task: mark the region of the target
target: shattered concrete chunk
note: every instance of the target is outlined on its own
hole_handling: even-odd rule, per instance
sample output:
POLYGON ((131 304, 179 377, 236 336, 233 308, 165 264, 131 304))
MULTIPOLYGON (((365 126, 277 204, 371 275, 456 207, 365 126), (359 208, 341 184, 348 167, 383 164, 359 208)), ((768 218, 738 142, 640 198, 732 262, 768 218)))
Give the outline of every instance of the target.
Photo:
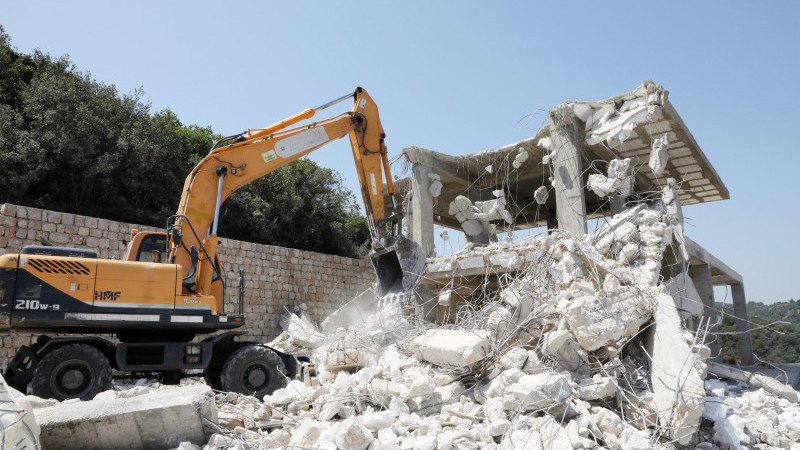
POLYGON ((544 416, 538 425, 539 434, 540 434, 543 448, 551 450, 568 450, 574 448, 570 440, 566 429, 563 427, 550 416, 544 416))
POLYGON ((559 374, 549 373, 543 373, 535 375, 524 375, 515 383, 509 386, 505 390, 506 393, 511 394, 518 403, 519 407, 525 410, 544 410, 561 405, 573 396, 568 380, 559 374))
POLYGON ((3 448, 29 448, 36 449, 40 448, 39 434, 41 429, 34 416, 33 408, 21 393, 8 386, 2 376, 0 376, 0 440, 3 448))
POLYGON ((479 330, 472 332, 460 330, 432 329, 412 341, 411 348, 416 357, 436 365, 457 368, 467 366, 480 360, 486 356, 489 350, 490 346, 486 332, 479 330))
POLYGON ((434 180, 430 185, 428 189, 430 194, 434 197, 438 197, 441 193, 443 186, 443 184, 438 180, 434 180))
POLYGON ((289 446, 308 447, 315 446, 324 429, 320 422, 317 421, 310 418, 307 418, 302 421, 299 427, 292 432, 289 446))
POLYGON ((631 173, 630 166, 631 162, 629 158, 612 160, 609 164, 607 173, 608 177, 600 174, 592 174, 588 177, 587 184, 587 188, 602 198, 615 192, 619 192, 620 195, 626 196, 630 194, 633 180, 631 173))
POLYGON ((596 373, 593 378, 581 380, 579 384, 578 396, 583 400, 589 401, 596 400, 607 399, 615 396, 617 392, 617 388, 616 381, 610 377, 604 377, 596 373))
POLYGON ((497 363, 504 369, 522 369, 525 365, 528 359, 528 351, 520 347, 514 347, 505 353, 497 363))
POLYGON ((544 205, 548 199, 549 193, 546 186, 541 186, 535 190, 534 194, 534 198, 538 205, 544 205))
POLYGON ((350 417, 341 422, 334 425, 335 431, 335 442, 337 447, 343 449, 366 449, 374 440, 372 433, 366 427, 359 423, 354 418, 350 417))
POLYGON ((314 348, 325 339, 325 336, 317 331, 313 324, 303 320, 295 314, 289 314, 289 321, 286 330, 297 345, 309 348, 314 348))
POLYGON ((648 164, 654 174, 659 175, 663 174, 667 164, 668 158, 668 146, 669 142, 668 134, 665 133, 662 137, 656 138, 653 142, 650 156, 648 164))
POLYGON ((461 226, 464 233, 470 236, 476 236, 481 234, 484 230, 484 226, 480 221, 475 219, 470 219, 472 220, 467 220, 461 223, 461 226))
POLYGON ((424 397, 432 395, 436 386, 431 378, 423 375, 415 377, 411 382, 410 386, 401 393, 401 397, 405 398, 416 397, 424 397))
POLYGON ((633 336, 645 322, 649 320, 654 310, 654 304, 636 288, 626 287, 612 294, 598 294, 598 296, 583 296, 574 300, 564 314, 572 334, 583 349, 590 351, 596 350, 605 345, 614 343, 625 337, 633 336))
POLYGON ((362 415, 360 418, 362 424, 368 429, 372 431, 378 431, 378 430, 391 427, 398 415, 397 411, 387 410, 385 411, 380 411, 362 415))
POLYGON ((504 394, 507 387, 517 382, 525 374, 519 369, 512 368, 505 370, 491 380, 486 384, 476 387, 475 392, 475 398, 480 403, 484 402, 491 398, 500 397, 504 394))

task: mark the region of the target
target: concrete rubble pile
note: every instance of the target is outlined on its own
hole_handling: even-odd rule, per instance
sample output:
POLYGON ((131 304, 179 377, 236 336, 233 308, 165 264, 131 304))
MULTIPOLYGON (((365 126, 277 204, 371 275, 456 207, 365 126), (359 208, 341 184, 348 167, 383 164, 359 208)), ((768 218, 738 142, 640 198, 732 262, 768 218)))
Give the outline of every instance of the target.
MULTIPOLYGON (((663 254, 679 246, 665 203, 657 202, 652 206, 640 205, 620 213, 584 239, 560 232, 518 243, 499 243, 484 247, 468 247, 455 255, 429 260, 429 271, 462 267, 461 261, 471 261, 468 265, 519 269, 490 301, 464 307, 454 324, 438 326, 404 317, 399 309, 378 311, 370 307, 370 294, 361 295, 354 313, 338 313, 320 326, 324 337, 308 347, 308 324, 288 330, 270 344, 287 351, 312 353, 319 366, 319 386, 308 386, 297 380, 260 401, 227 394, 236 407, 221 406, 221 416, 240 412, 238 419, 221 425, 237 434, 226 445, 242 444, 254 448, 396 449, 677 448, 685 445, 734 447, 731 435, 768 449, 795 437, 792 425, 784 425, 781 433, 740 432, 738 417, 757 412, 734 412, 733 407, 711 424, 707 416, 709 398, 704 381, 709 350, 699 337, 684 329, 674 301, 660 277, 663 254)), ((796 402, 780 399, 773 420, 789 423, 800 410, 796 402)), ((214 438, 205 448, 222 448, 223 438, 214 438)), ((741 398, 761 394, 749 392, 740 385, 741 398)), ((439 293, 444 297, 453 285, 439 293)))
MULTIPOLYGON (((506 242, 480 247, 471 245, 452 256, 429 259, 428 270, 438 271, 463 267, 512 270, 492 296, 462 308, 454 324, 440 325, 419 321, 405 313, 402 305, 390 302, 380 308, 371 290, 355 298, 317 327, 302 308, 281 318, 285 331, 268 345, 290 352, 311 354, 320 374, 310 386, 296 379, 262 400, 236 393, 215 393, 198 380, 185 380, 179 388, 144 382, 118 386, 75 408, 76 400, 61 402, 20 395, 18 403, 31 405, 46 448, 59 448, 79 438, 86 448, 272 449, 276 448, 357 449, 585 449, 711 448, 788 448, 800 438, 800 409, 796 390, 757 377, 750 379, 733 372, 724 376, 745 381, 735 385, 706 379, 708 350, 700 336, 683 329, 675 303, 660 275, 665 252, 680 252, 667 201, 629 208, 581 239, 562 231, 516 243, 506 242)), ((458 288, 456 278, 438 294, 444 298, 458 288)), ((723 373, 721 369, 708 362, 710 372, 723 373)))

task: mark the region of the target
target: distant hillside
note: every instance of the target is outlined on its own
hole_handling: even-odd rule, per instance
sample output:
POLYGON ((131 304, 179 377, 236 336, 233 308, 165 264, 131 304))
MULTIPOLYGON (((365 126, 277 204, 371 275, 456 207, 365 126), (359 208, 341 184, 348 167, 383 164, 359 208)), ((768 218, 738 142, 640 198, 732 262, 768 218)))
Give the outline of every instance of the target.
MULTIPOLYGON (((760 302, 747 302, 748 318, 751 322, 751 335, 754 353, 758 360, 780 363, 800 363, 800 301, 793 299, 787 302, 780 302, 768 305, 760 302), (760 325, 766 325, 774 322, 789 322, 785 324, 779 324, 759 329, 755 329, 760 325)), ((720 332, 735 332, 735 325, 732 305, 717 302, 718 312, 723 313, 723 321, 720 332)), ((734 359, 738 360, 738 349, 735 334, 722 336, 723 358, 726 362, 734 359)))

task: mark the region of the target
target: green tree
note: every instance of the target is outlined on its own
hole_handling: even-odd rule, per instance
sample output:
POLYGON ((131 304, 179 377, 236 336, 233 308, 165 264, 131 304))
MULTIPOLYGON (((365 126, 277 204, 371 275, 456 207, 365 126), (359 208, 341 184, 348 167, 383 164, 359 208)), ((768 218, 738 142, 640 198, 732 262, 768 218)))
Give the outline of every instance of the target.
MULTIPOLYGON (((176 211, 185 178, 192 168, 211 148, 214 137, 211 128, 182 124, 175 113, 169 110, 152 113, 141 89, 129 94, 120 94, 114 85, 96 81, 86 72, 79 72, 66 56, 55 59, 37 50, 31 55, 20 54, 10 46, 10 38, 0 26, 0 164, 4 176, 0 178, 0 201, 162 227, 167 217, 176 211)), ((338 173, 302 159, 259 180, 233 195, 226 204, 219 231, 225 237, 349 256, 363 255, 368 251, 369 235, 365 219, 359 216, 352 194, 344 187, 338 173)))

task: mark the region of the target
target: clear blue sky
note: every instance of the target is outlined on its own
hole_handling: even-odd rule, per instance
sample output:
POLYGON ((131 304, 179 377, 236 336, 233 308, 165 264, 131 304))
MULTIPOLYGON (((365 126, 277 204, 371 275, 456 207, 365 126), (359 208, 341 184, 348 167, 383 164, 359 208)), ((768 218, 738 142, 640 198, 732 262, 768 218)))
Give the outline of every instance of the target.
MULTIPOLYGON (((11 36, 13 45, 25 53, 37 48, 56 56, 68 54, 80 70, 90 71, 95 79, 116 85, 122 93, 142 86, 154 110, 170 108, 187 124, 210 125, 217 133, 230 134, 270 123, 363 86, 379 104, 391 157, 410 144, 456 155, 493 148, 532 136, 542 124, 542 115, 530 116, 567 100, 597 100, 631 90, 647 78, 671 90, 670 99, 731 192, 731 200, 686 207, 687 234, 743 275, 748 300, 770 302, 800 297, 798 217, 800 105, 800 4, 795 2, 672 2, 661 6, 651 2, 370 2, 224 2, 56 2, 0 2, 0 22, 11 36)), ((316 152, 311 159, 339 171, 352 189, 356 183, 345 141, 316 152)))

